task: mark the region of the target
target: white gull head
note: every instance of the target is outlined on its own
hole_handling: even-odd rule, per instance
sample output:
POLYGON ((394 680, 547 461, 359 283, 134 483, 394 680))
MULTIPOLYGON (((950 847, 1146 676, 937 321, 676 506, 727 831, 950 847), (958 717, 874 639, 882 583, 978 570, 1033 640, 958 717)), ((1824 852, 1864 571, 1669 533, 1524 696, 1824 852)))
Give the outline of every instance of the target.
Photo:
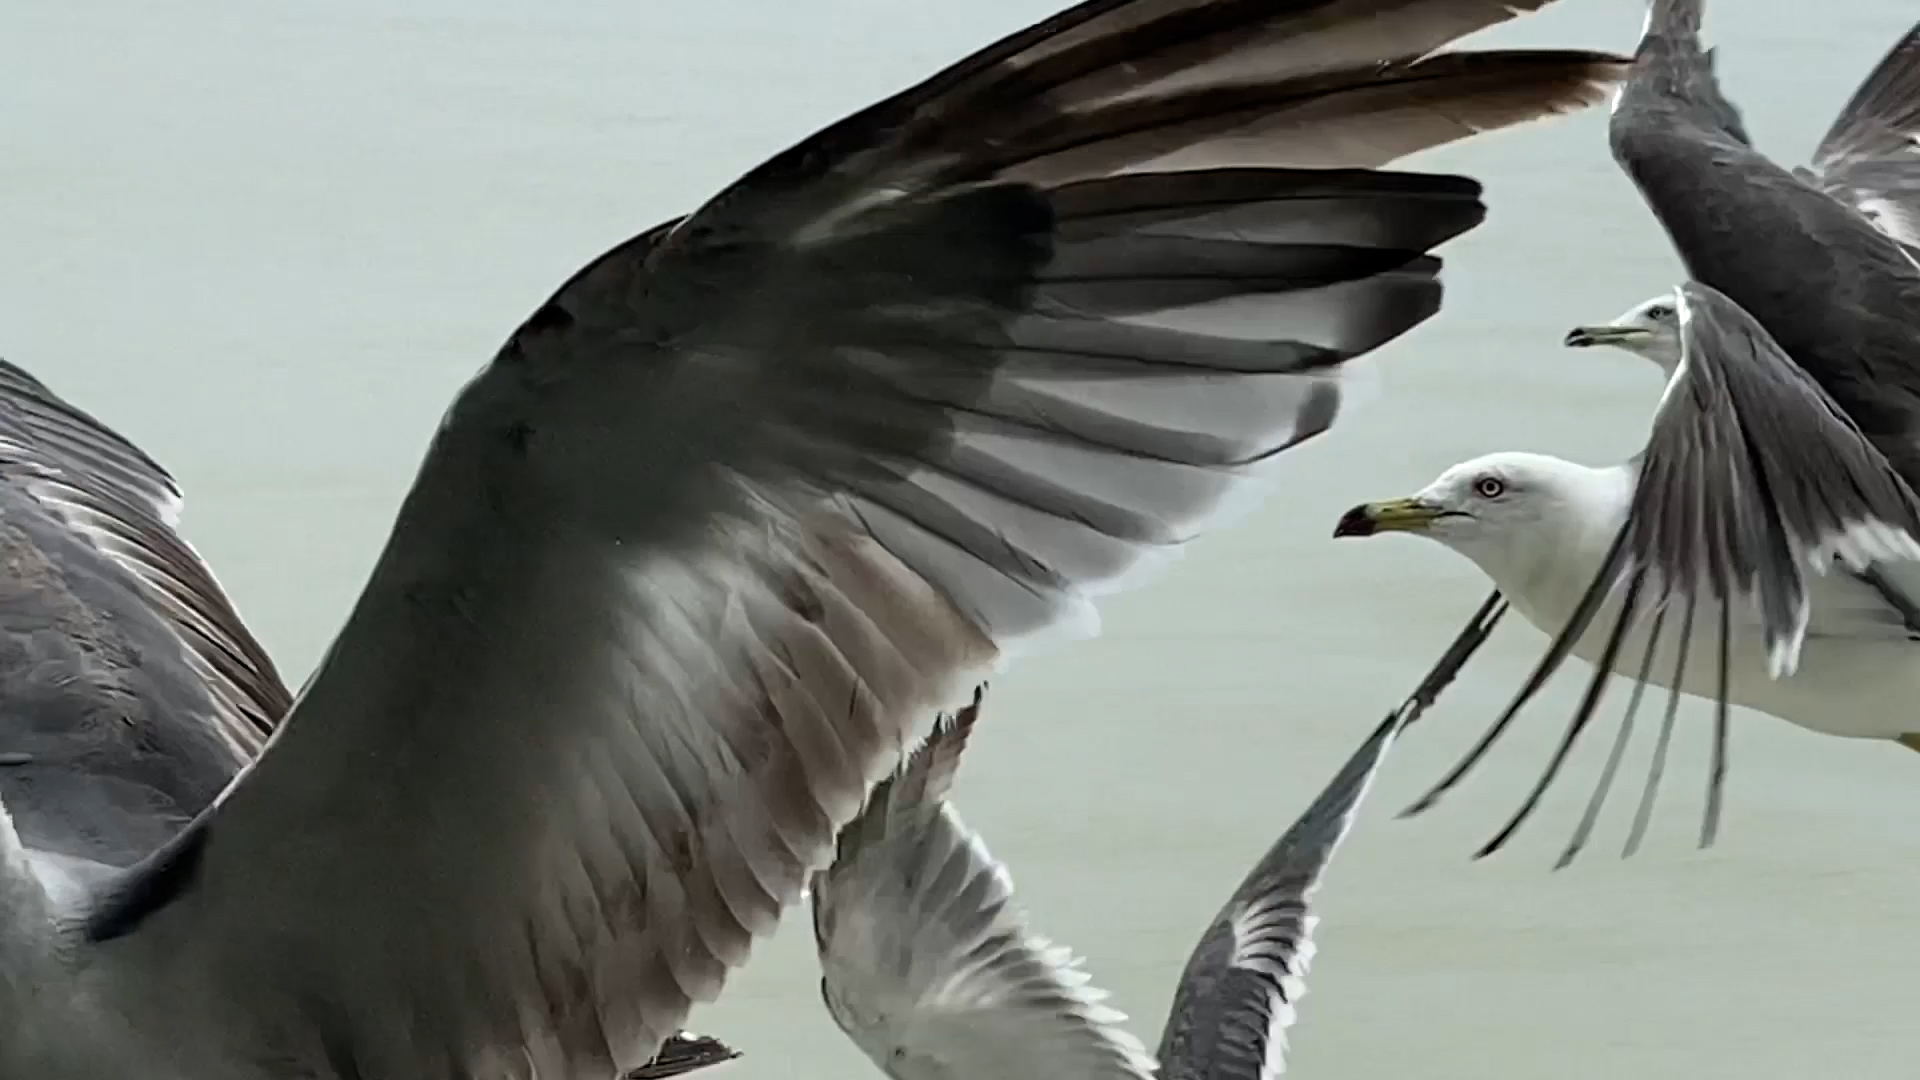
POLYGON ((1576 602, 1625 518, 1634 486, 1630 465, 1595 469, 1549 456, 1520 452, 1499 452, 1456 464, 1411 497, 1357 505, 1341 517, 1335 536, 1365 536, 1383 532, 1406 532, 1434 539, 1472 560, 1529 617, 1576 602))
POLYGON ((1674 295, 1666 293, 1642 302, 1609 323, 1576 327, 1567 334, 1564 343, 1570 347, 1610 346, 1619 348, 1654 361, 1668 377, 1672 377, 1681 360, 1681 339, 1678 311, 1674 295))

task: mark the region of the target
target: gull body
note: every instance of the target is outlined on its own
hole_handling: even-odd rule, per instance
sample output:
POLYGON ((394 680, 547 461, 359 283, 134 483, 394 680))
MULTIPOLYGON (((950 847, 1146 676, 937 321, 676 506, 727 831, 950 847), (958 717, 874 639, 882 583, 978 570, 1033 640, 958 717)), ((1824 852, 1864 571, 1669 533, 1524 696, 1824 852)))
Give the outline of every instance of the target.
MULTIPOLYGON (((1637 470, 1633 462, 1594 468, 1541 453, 1500 452, 1456 464, 1408 499, 1372 504, 1364 510, 1376 531, 1402 531, 1436 541, 1471 560, 1531 624, 1552 637, 1564 630, 1627 517, 1637 470)), ((1894 740, 1920 731, 1920 645, 1876 590, 1837 567, 1811 579, 1810 623, 1796 672, 1780 679, 1770 675, 1762 629, 1751 604, 1736 600, 1731 622, 1729 700, 1825 735, 1894 740)), ((1694 640, 1677 672, 1679 615, 1668 615, 1647 681, 1710 700, 1718 691, 1717 652, 1708 638, 1718 616, 1704 609, 1695 617, 1694 640)), ((1574 657, 1597 663, 1622 600, 1616 589, 1572 647, 1574 657)), ((1645 652, 1652 621, 1643 616, 1629 625, 1616 670, 1632 675, 1645 652)))

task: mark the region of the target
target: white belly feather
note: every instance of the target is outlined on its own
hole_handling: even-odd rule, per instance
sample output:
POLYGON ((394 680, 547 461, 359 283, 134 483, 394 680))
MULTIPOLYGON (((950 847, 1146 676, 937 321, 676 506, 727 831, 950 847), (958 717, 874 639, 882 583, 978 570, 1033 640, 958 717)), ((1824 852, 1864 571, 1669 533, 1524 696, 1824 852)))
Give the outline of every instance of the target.
MULTIPOLYGON (((1846 737, 1888 739, 1920 730, 1920 642, 1912 641, 1899 618, 1870 586, 1841 574, 1810 577, 1811 620, 1796 672, 1779 680, 1769 676, 1757 614, 1749 602, 1737 601, 1731 619, 1729 700, 1821 733, 1846 737)), ((1711 701, 1718 694, 1718 608, 1705 602, 1696 609, 1680 690, 1711 701)), ((1566 625, 1588 580, 1587 574, 1553 576, 1568 587, 1503 588, 1515 607, 1530 623, 1551 635, 1566 625)), ((1676 609, 1667 614, 1648 680, 1659 687, 1673 687, 1684 611, 1676 609)), ((1613 669, 1631 679, 1640 669, 1656 617, 1644 612, 1628 632, 1613 669)), ((1620 606, 1618 595, 1611 597, 1573 649, 1574 656, 1597 664, 1620 606)))

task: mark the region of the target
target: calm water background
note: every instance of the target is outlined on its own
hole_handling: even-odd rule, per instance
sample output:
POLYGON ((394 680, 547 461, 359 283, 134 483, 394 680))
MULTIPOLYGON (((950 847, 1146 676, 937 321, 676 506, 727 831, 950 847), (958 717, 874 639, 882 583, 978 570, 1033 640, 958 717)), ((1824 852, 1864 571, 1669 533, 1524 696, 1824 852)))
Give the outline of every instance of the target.
MULTIPOLYGON (((0 349, 144 445, 179 475, 191 498, 186 525, 293 682, 304 679, 359 589, 441 409, 509 330, 575 268, 620 238, 686 209, 773 150, 1056 7, 1052 0, 643 3, 639 0, 278 0, 16 0, 0 35, 0 349)), ((1150 1043, 1190 942, 1248 865, 1418 676, 1483 594, 1466 562, 1404 537, 1334 544, 1330 525, 1354 501, 1409 492, 1456 459, 1519 447, 1604 463, 1634 450, 1660 388, 1650 365, 1558 347, 1569 325, 1608 318, 1673 281, 1678 262, 1605 150, 1603 111, 1431 153, 1413 164, 1481 176, 1492 208, 1488 225, 1450 248, 1446 312, 1378 357, 1379 397, 1289 460, 1283 490, 1256 518, 1202 543, 1162 581, 1108 603, 1104 637, 1030 662, 999 682, 959 795, 966 814, 1010 865, 1037 926, 1080 950, 1150 1043)), ((1911 974, 1920 960, 1920 757, 1892 748, 1824 740, 1749 714, 1736 728, 1727 832, 1712 853, 1693 850, 1708 736, 1704 708, 1687 709, 1650 846, 1630 863, 1616 860, 1651 735, 1643 736, 1589 858, 1565 873, 1547 869, 1582 806, 1606 736, 1592 738, 1541 816, 1500 859, 1467 860, 1534 778, 1575 689, 1571 678, 1475 782, 1430 817, 1403 823, 1391 815, 1444 769, 1502 703, 1544 640, 1515 617, 1397 757, 1322 896, 1322 950, 1294 1041, 1302 1077, 1912 1077, 1920 1040, 1911 974)), ((1726 80, 1766 149, 1801 161, 1865 71, 1915 16, 1909 0, 1719 0, 1712 26, 1726 80)), ((795 918, 695 1023, 750 1050, 729 1075, 797 1080, 871 1075, 819 1006, 805 918, 795 918)), ((1631 48, 1644 11, 1639 0, 1570 0, 1475 43, 1631 48)))

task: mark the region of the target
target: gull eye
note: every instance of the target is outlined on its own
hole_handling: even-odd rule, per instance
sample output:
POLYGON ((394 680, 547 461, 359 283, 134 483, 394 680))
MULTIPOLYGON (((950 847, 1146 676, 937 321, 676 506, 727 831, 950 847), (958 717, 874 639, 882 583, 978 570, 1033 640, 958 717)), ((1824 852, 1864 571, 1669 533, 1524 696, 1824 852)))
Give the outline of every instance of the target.
POLYGON ((1670 306, 1662 305, 1657 305, 1647 309, 1646 316, 1655 321, 1663 321, 1674 317, 1674 311, 1670 306))
POLYGON ((1497 477, 1489 475, 1479 478, 1474 485, 1475 492, 1483 498, 1492 499, 1497 498, 1505 492, 1505 483, 1497 477))

